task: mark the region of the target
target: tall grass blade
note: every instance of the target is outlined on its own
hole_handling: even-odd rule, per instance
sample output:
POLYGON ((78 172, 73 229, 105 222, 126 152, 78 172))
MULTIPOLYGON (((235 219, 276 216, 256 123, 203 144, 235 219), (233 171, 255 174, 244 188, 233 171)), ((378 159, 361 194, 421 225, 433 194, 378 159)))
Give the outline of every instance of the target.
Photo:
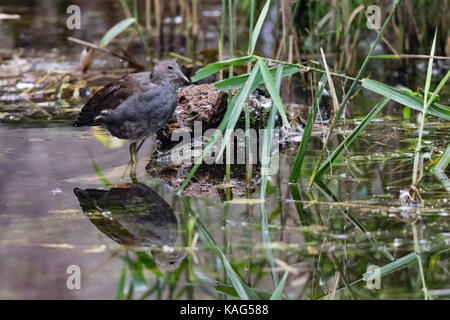
MULTIPOLYGON (((266 134, 264 135, 262 157, 261 182, 261 192, 260 199, 264 201, 266 191, 267 183, 268 167, 269 169, 271 158, 272 136, 272 132, 275 127, 275 123, 277 112, 276 108, 273 104, 269 115, 268 122, 266 129, 266 134)), ((278 65, 276 76, 275 83, 276 81, 276 88, 279 92, 281 86, 283 67, 282 65, 278 65)))
MULTIPOLYGON (((244 75, 237 76, 216 82, 215 85, 219 90, 224 91, 228 91, 234 89, 242 88, 245 84, 250 74, 242 74, 244 75)), ((299 72, 298 66, 284 65, 282 77, 284 78, 295 74, 299 72)), ((269 70, 272 76, 272 77, 276 75, 277 67, 270 67, 269 70)), ((264 80, 261 74, 258 74, 257 78, 258 84, 263 84, 264 80)))
POLYGON ((192 82, 196 82, 208 77, 216 73, 225 68, 237 65, 244 65, 254 61, 257 59, 253 56, 246 56, 244 57, 240 57, 212 63, 198 70, 195 75, 191 78, 192 82))
MULTIPOLYGON (((419 132, 419 136, 417 142, 414 156, 413 175, 412 180, 412 184, 415 185, 418 183, 419 159, 422 146, 422 142, 423 132, 426 116, 429 105, 427 102, 429 97, 428 98, 428 94, 430 90, 432 78, 433 64, 434 59, 430 57, 429 61, 426 79, 425 89, 424 93, 423 108, 424 108, 422 116, 421 121, 419 132)), ((435 53, 436 44, 437 30, 436 30, 431 50, 430 56, 433 57, 435 53)), ((433 98, 429 100, 433 102, 433 98)), ((425 296, 427 299, 427 295, 425 292, 425 296)), ((425 289, 425 282, 424 287, 425 289)))
POLYGON ((380 272, 380 276, 383 277, 392 273, 396 271, 404 268, 412 264, 416 259, 416 254, 413 252, 403 257, 383 266, 378 270, 374 270, 364 273, 362 277, 363 280, 366 281, 372 277, 373 277, 376 272, 380 272))
POLYGON ((261 70, 261 73, 263 77, 266 88, 268 90, 274 104, 277 108, 280 115, 282 119, 284 126, 289 129, 291 127, 284 109, 283 103, 272 76, 271 75, 266 64, 260 57, 258 60, 258 64, 261 70))
POLYGON ((99 43, 99 47, 103 48, 107 46, 111 41, 126 29, 132 24, 136 22, 136 18, 128 18, 124 20, 123 20, 115 25, 107 31, 100 41, 99 43))
MULTIPOLYGON (((202 154, 197 160, 190 172, 178 191, 178 195, 183 191, 203 161, 204 157, 209 153, 215 144, 222 136, 225 129, 230 128, 233 130, 242 111, 243 104, 249 95, 257 88, 258 84, 255 80, 256 77, 259 72, 259 68, 255 67, 245 85, 233 99, 231 105, 227 110, 221 123, 209 141, 206 145, 202 154)), ((227 142, 224 138, 222 142, 220 153, 218 153, 218 158, 222 155, 227 142)), ((228 141, 229 139, 232 132, 228 132, 228 141)))
POLYGON ((437 170, 433 170, 433 173, 447 191, 449 194, 450 192, 450 180, 444 171, 437 170))
POLYGON ((292 170, 291 175, 289 181, 291 183, 295 183, 299 180, 303 163, 304 158, 306 154, 307 148, 311 135, 312 129, 316 119, 318 111, 318 107, 321 99, 323 95, 324 90, 327 83, 327 79, 326 75, 323 75, 320 80, 318 86, 318 90, 314 98, 314 101, 307 120, 300 145, 297 154, 294 166, 292 170))
POLYGON ((290 271, 286 270, 279 284, 276 289, 273 293, 270 299, 271 300, 283 300, 281 299, 284 288, 286 284, 286 282, 289 272, 290 271))
POLYGON ((321 177, 330 167, 336 160, 356 139, 366 128, 375 117, 387 104, 390 100, 389 98, 385 97, 376 105, 362 121, 351 133, 328 157, 321 165, 318 170, 316 177, 312 177, 313 180, 317 177, 321 177))
POLYGON ((448 166, 449 166, 450 162, 450 144, 449 144, 446 149, 446 150, 438 162, 433 169, 435 171, 445 171, 448 166))
MULTIPOLYGON (((389 86, 374 80, 366 79, 362 79, 362 86, 366 89, 374 92, 389 98, 401 104, 422 112, 424 111, 424 104, 422 99, 413 96, 401 90, 395 89, 389 86)), ((433 98, 427 101, 431 103, 426 113, 443 119, 450 120, 450 107, 433 102, 433 98)))
MULTIPOLYGON (((229 55, 230 59, 232 59, 234 55, 234 46, 233 27, 233 0, 228 0, 228 10, 229 28, 228 32, 229 40, 229 55)), ((229 65, 229 76, 232 77, 233 75, 233 65, 229 65)))
MULTIPOLYGON (((268 124, 266 128, 266 134, 264 135, 262 156, 261 163, 262 161, 261 178, 261 189, 260 198, 262 202, 261 205, 261 216, 262 238, 265 249, 266 258, 270 265, 273 281, 276 288, 278 285, 278 273, 276 270, 272 253, 268 217, 266 207, 264 202, 265 200, 266 191, 268 175, 268 170, 271 164, 272 130, 274 130, 277 111, 277 109, 273 103, 269 116, 268 124)), ((283 65, 279 65, 278 68, 275 81, 277 91, 279 92, 281 86, 283 67, 283 65)))
POLYGON ((388 25, 401 1, 402 0, 394 0, 393 6, 387 18, 384 23, 375 40, 372 44, 370 49, 360 69, 359 70, 355 80, 349 89, 344 97, 340 107, 337 113, 336 117, 338 120, 341 116, 347 103, 352 95, 359 81, 362 77, 362 75, 366 68, 371 56, 372 56, 387 26, 388 25))
POLYGON ((267 14, 269 9, 271 0, 267 0, 261 12, 255 27, 252 34, 252 38, 250 54, 253 54, 255 49, 258 38, 267 14))
POLYGON ((255 0, 251 0, 250 7, 250 16, 249 35, 249 40, 248 51, 248 55, 252 55, 254 50, 253 51, 252 45, 253 41, 254 25, 255 6, 255 0))
POLYGON ((259 73, 260 69, 257 64, 254 68, 248 80, 244 86, 239 92, 231 101, 231 105, 227 108, 231 110, 230 116, 228 120, 227 125, 222 143, 222 145, 217 154, 217 160, 221 157, 226 146, 229 142, 231 136, 241 114, 245 102, 252 92, 257 88, 258 84, 255 80, 258 73, 259 73))

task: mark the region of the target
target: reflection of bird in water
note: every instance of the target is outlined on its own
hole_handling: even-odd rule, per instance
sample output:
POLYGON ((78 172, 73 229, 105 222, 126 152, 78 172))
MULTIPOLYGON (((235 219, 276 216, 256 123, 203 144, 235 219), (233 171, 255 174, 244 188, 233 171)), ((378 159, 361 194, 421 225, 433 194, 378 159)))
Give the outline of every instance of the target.
POLYGON ((160 270, 167 271, 173 270, 178 266, 185 256, 185 252, 178 251, 166 252, 161 250, 164 245, 172 247, 175 243, 178 235, 178 220, 171 207, 155 192, 146 185, 139 183, 132 183, 107 190, 95 189, 89 189, 83 190, 75 187, 74 192, 78 199, 83 210, 92 222, 99 230, 118 243, 126 246, 143 247, 149 247, 152 251, 155 262, 160 270))

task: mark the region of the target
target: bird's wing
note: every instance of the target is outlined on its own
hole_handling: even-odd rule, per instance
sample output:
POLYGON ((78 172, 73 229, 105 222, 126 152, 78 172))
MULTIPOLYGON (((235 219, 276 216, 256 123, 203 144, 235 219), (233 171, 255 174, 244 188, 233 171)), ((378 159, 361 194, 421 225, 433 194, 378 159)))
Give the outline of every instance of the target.
POLYGON ((110 83, 96 93, 86 105, 91 105, 94 116, 99 115, 103 110, 110 109, 115 109, 128 98, 133 94, 146 92, 151 84, 149 77, 148 73, 139 73, 135 74, 127 75, 110 83), (145 75, 148 75, 146 78, 145 75))
POLYGON ((151 85, 149 72, 142 72, 140 73, 130 74, 109 83, 97 92, 95 94, 83 107, 74 126, 92 125, 96 125, 94 118, 100 114, 104 110, 114 110, 130 96, 136 93, 144 93, 151 85))

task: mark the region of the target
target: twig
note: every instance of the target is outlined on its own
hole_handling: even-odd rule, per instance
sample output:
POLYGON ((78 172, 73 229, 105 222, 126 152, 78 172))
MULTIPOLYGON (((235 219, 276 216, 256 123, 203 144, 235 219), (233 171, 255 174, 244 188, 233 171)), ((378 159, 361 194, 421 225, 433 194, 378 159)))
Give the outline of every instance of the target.
POLYGON ((144 69, 144 66, 138 63, 131 58, 125 56, 121 54, 107 50, 95 44, 79 39, 71 37, 66 38, 72 42, 86 46, 95 50, 97 50, 111 55, 123 60, 125 60, 129 62, 133 65, 140 68, 144 69))

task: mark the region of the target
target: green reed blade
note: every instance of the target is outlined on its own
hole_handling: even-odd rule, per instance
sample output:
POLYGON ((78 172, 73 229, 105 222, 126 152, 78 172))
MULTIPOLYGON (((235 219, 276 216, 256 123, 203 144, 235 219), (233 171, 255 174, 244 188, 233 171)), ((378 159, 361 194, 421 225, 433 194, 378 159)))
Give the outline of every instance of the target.
POLYGON ((289 272, 290 271, 286 270, 282 278, 282 279, 270 298, 270 300, 282 300, 282 295, 286 282, 289 272))
MULTIPOLYGON (((362 79, 362 86, 366 89, 374 92, 389 98, 401 104, 422 112, 424 111, 424 107, 423 100, 417 97, 415 97, 401 90, 395 89, 387 85, 374 80, 366 79, 362 79)), ((443 119, 450 120, 450 107, 433 102, 433 98, 427 101, 431 103, 426 113, 443 119)))
POLYGON ((192 82, 196 82, 216 73, 225 68, 238 65, 245 65, 256 60, 255 56, 246 56, 244 57, 234 58, 209 64, 203 68, 199 69, 192 78, 191 77, 192 82))
MULTIPOLYGON (((219 90, 224 91, 241 88, 245 85, 246 81, 248 80, 249 74, 242 74, 244 75, 236 76, 220 81, 216 82, 215 85, 219 90)), ((295 74, 299 72, 298 66, 295 66, 283 64, 284 65, 282 77, 284 78, 295 74)), ((273 78, 276 73, 277 67, 268 68, 273 78)), ((261 74, 258 74, 257 78, 258 84, 263 84, 264 80, 261 74)))
POLYGON ((433 169, 433 170, 438 171, 445 171, 448 166, 449 166, 450 162, 450 143, 447 147, 445 152, 441 157, 438 163, 437 163, 433 169))
MULTIPOLYGON (((245 101, 250 94, 257 88, 258 84, 255 80, 256 77, 259 72, 259 68, 255 67, 249 79, 243 89, 242 89, 233 97, 231 105, 227 110, 221 123, 205 147, 201 156, 197 160, 183 183, 178 190, 179 195, 185 188, 203 161, 204 157, 209 153, 214 145, 222 136, 223 132, 227 129, 233 130, 236 124, 245 101)), ((228 140, 223 139, 220 152, 218 153, 218 157, 222 156, 223 152, 232 132, 227 133, 228 140)))
POLYGON ((376 105, 362 121, 351 133, 328 157, 321 165, 318 170, 316 177, 321 177, 330 167, 342 154, 356 139, 366 128, 375 117, 387 104, 390 100, 389 98, 385 97, 376 105))
POLYGON ((314 98, 313 106, 311 108, 304 130, 299 148, 297 154, 294 166, 292 170, 291 175, 289 181, 291 183, 295 183, 299 180, 303 163, 304 158, 306 154, 307 148, 311 135, 312 129, 316 119, 318 111, 319 104, 323 94, 326 85, 328 81, 326 75, 323 75, 320 80, 318 86, 319 89, 314 98))
MULTIPOLYGON (((412 179, 412 184, 415 185, 418 183, 419 163, 420 152, 422 147, 422 142, 423 132, 426 116, 429 105, 427 102, 428 98, 428 94, 430 90, 431 84, 433 67, 433 63, 434 59, 430 57, 427 71, 425 87, 423 105, 423 112, 420 125, 419 134, 414 155, 414 161, 412 179)), ((437 29, 436 29, 432 46, 430 56, 433 57, 435 53, 437 33, 437 29)), ((426 293, 424 297, 427 297, 426 293)), ((429 100, 432 101, 433 98, 429 100)))
POLYGON ((255 27, 252 34, 252 37, 250 54, 254 54, 253 53, 255 49, 258 38, 267 14, 269 9, 271 0, 267 0, 262 10, 255 27))
POLYGON ((240 116, 245 102, 252 92, 257 88, 258 84, 255 80, 258 73, 259 73, 260 69, 257 64, 250 75, 249 79, 244 86, 235 97, 231 100, 231 105, 227 108, 231 110, 230 116, 227 124, 222 144, 217 154, 217 160, 221 157, 226 146, 229 143, 231 135, 233 132, 240 116))
MULTIPOLYGON (((274 129, 277 112, 277 109, 273 103, 270 113, 263 141, 263 146, 261 164, 261 185, 260 200, 265 201, 268 174, 268 170, 271 163, 272 131, 274 129)), ((261 216, 262 238, 265 250, 266 258, 270 265, 273 281, 276 288, 278 285, 278 273, 275 268, 271 246, 268 217, 266 207, 263 201, 260 206, 261 210, 261 216)), ((275 84, 278 93, 280 90, 282 78, 283 65, 279 65, 277 69, 275 84)))
POLYGON ((347 92, 343 99, 339 109, 337 113, 337 119, 340 118, 348 101, 353 94, 359 81, 362 77, 362 75, 366 68, 368 63, 378 44, 386 28, 393 16, 401 1, 402 0, 394 0, 393 6, 389 14, 377 36, 375 40, 372 44, 366 57, 360 69, 359 70, 355 80, 347 92))
POLYGON ((108 30, 102 38, 99 43, 99 47, 103 48, 107 46, 110 42, 126 29, 132 24, 136 22, 136 18, 129 18, 121 21, 108 30))
POLYGON ((274 81, 265 62, 260 58, 258 58, 258 64, 260 67, 266 88, 268 90, 271 97, 274 105, 276 106, 281 117, 284 125, 288 129, 292 128, 291 127, 284 109, 284 106, 278 90, 277 89, 274 81))

